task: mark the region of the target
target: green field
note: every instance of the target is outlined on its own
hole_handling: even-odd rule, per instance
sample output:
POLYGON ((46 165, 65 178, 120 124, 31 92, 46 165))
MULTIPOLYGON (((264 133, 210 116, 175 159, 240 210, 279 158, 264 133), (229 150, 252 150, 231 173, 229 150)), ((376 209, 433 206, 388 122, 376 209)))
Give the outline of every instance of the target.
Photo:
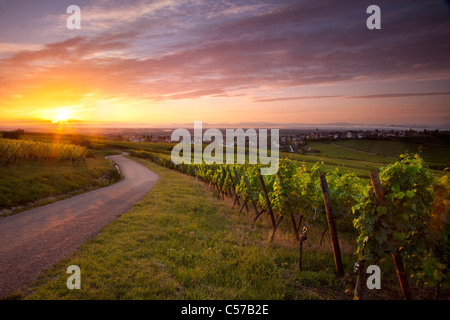
POLYGON ((23 161, 19 163, 15 163, 8 167, 0 166, 0 217, 18 212, 34 206, 41 205, 64 198, 105 186, 117 181, 118 177, 111 161, 104 158, 105 155, 110 154, 115 152, 107 152, 97 151, 86 159, 86 165, 82 164, 73 165, 69 162, 54 161, 50 162, 30 161, 23 161))
POLYGON ((356 143, 361 141, 336 141, 328 143, 318 142, 311 142, 307 145, 312 148, 321 151, 316 155, 331 158, 344 159, 348 160, 363 161, 368 161, 380 163, 388 163, 396 159, 397 155, 387 155, 371 153, 362 150, 357 147, 356 143))
POLYGON ((446 137, 440 137, 426 136, 424 137, 405 137, 405 138, 386 141, 382 140, 342 140, 326 142, 311 142, 308 144, 311 148, 320 150, 317 157, 327 157, 331 158, 382 163, 390 163, 398 159, 399 155, 406 152, 416 153, 420 153, 425 162, 432 167, 437 167, 442 168, 450 166, 450 140, 446 137))
MULTIPOLYGON (((292 237, 289 223, 282 224, 273 242, 268 241, 271 231, 267 217, 260 219, 253 227, 251 214, 239 214, 239 207, 234 207, 231 200, 221 200, 207 187, 192 177, 164 168, 145 160, 135 159, 159 174, 161 178, 153 189, 128 212, 104 228, 100 234, 80 248, 74 255, 63 260, 43 274, 27 291, 13 294, 11 298, 40 299, 163 299, 185 299, 192 300, 229 299, 233 300, 246 299, 352 299, 355 279, 352 269, 355 261, 353 240, 343 233, 340 239, 346 275, 343 279, 337 279, 329 237, 325 237, 325 243, 320 246, 319 241, 322 230, 311 226, 305 246, 303 260, 303 272, 298 271, 298 245, 292 237), (68 290, 66 286, 66 267, 73 264, 80 266, 82 274, 81 290, 68 290)), ((378 262, 383 271, 383 291, 367 292, 367 299, 401 299, 391 260, 378 262)), ((433 292, 421 289, 420 295, 425 297, 433 292)))
MULTIPOLYGON (((8 209, 2 213, 11 213, 11 209, 29 205, 38 202, 45 203, 65 196, 82 192, 103 186, 105 182, 100 179, 111 172, 111 163, 102 158, 113 150, 142 150, 166 155, 170 155, 172 149, 175 144, 143 142, 113 141, 94 136, 83 136, 67 134, 59 135, 44 133, 24 133, 21 139, 43 142, 51 142, 55 141, 72 144, 79 144, 87 146, 87 167, 61 162, 45 163, 28 161, 16 164, 9 168, 0 167, 0 210, 8 209)), ((307 146, 320 151, 316 153, 294 153, 280 152, 280 158, 288 158, 305 164, 309 168, 319 162, 326 171, 332 171, 336 166, 355 173, 360 178, 369 179, 369 171, 379 171, 381 167, 396 161, 401 153, 408 152, 420 152, 426 163, 438 175, 442 175, 445 168, 450 167, 450 145, 448 137, 418 136, 386 141, 382 140, 344 140, 320 142, 316 141, 309 141, 307 146)))
MULTIPOLYGON (((337 278, 329 234, 318 225, 308 223, 308 239, 305 243, 303 257, 303 272, 298 271, 299 245, 292 236, 290 222, 285 219, 278 230, 274 241, 270 243, 271 225, 266 214, 253 225, 253 215, 240 211, 231 199, 221 197, 194 177, 165 168, 146 160, 134 158, 162 177, 142 200, 135 204, 131 210, 101 230, 100 234, 85 244, 72 256, 64 259, 43 273, 37 281, 24 291, 11 294, 8 298, 29 299, 191 299, 195 300, 226 299, 232 300, 247 299, 352 299, 356 278, 352 268, 357 259, 355 255, 356 242, 354 232, 339 230, 339 238, 345 274, 343 278, 337 278), (66 268, 70 265, 79 265, 82 271, 82 290, 68 290, 66 284, 67 277, 66 268), (325 234, 324 243, 320 244, 321 235, 325 234)), ((118 151, 143 150, 169 156, 174 144, 140 142, 110 141, 96 137, 80 137, 80 141, 89 146, 86 166, 60 162, 44 163, 23 162, 0 170, 0 188, 3 192, 0 198, 5 207, 36 201, 54 200, 68 193, 87 191, 113 181, 99 183, 99 178, 111 171, 111 164, 104 156, 118 151)), ((321 151, 313 154, 280 153, 280 157, 286 157, 304 164, 309 168, 320 161, 327 172, 338 166, 368 180, 369 173, 397 160, 398 155, 411 145, 421 148, 427 163, 440 168, 448 165, 448 146, 442 141, 425 141, 421 144, 415 142, 350 140, 329 143, 310 142, 309 146, 321 151)), ((401 293, 392 260, 383 258, 376 263, 382 270, 383 290, 366 292, 365 299, 401 299, 401 293)), ((434 290, 417 287, 411 282, 416 299, 429 299, 433 298, 434 290)), ((27 139, 46 140, 52 137, 29 135, 27 139)), ((74 137, 64 136, 64 141, 74 144, 74 137)), ((443 175, 445 171, 435 170, 436 175, 443 175)))
POLYGON ((362 178, 367 179, 370 171, 379 171, 381 167, 398 160, 399 155, 406 152, 419 153, 429 167, 434 170, 437 175, 442 175, 444 169, 450 167, 450 140, 446 137, 428 137, 412 137, 388 141, 382 140, 349 140, 327 141, 322 142, 314 141, 308 142, 307 146, 320 151, 317 153, 304 153, 306 154, 280 152, 280 156, 285 157, 311 165, 317 162, 323 162, 326 170, 333 170, 334 167, 339 166, 353 172, 362 178))

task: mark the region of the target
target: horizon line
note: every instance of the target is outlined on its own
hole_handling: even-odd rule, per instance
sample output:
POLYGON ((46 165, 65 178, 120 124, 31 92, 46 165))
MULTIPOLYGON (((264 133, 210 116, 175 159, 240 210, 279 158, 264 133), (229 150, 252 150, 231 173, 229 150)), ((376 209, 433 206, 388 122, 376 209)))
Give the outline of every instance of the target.
MULTIPOLYGON (((393 123, 387 124, 376 123, 378 124, 362 123, 339 122, 317 123, 289 123, 259 122, 249 122, 227 123, 220 122, 216 123, 202 122, 202 127, 213 128, 255 128, 288 129, 308 129, 318 127, 356 127, 375 128, 379 127, 384 128, 392 128, 429 129, 450 130, 450 124, 435 124, 431 125, 423 124, 397 124, 393 123)), ((67 129, 87 128, 96 129, 164 129, 190 128, 194 126, 194 123, 165 123, 161 124, 149 123, 127 122, 106 122, 78 121, 74 120, 67 123, 54 123, 43 121, 12 121, 0 122, 0 132, 3 128, 1 127, 23 129, 20 127, 27 128, 67 129)))

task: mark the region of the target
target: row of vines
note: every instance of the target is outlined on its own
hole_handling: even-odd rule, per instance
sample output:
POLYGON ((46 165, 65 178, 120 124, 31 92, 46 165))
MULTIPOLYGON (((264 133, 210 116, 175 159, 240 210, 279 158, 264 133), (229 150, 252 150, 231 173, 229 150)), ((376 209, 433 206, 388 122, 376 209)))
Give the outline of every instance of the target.
MULTIPOLYGON (((404 299, 411 299, 412 295, 408 281, 414 280, 416 284, 435 288, 438 293, 442 288, 449 289, 450 242, 448 238, 450 233, 450 188, 447 174, 438 178, 425 166, 422 159, 417 155, 402 155, 398 161, 383 168, 379 172, 371 172, 371 183, 338 168, 326 174, 319 163, 310 168, 288 159, 280 160, 278 173, 274 175, 261 175, 259 165, 191 164, 174 165, 169 156, 145 151, 131 151, 130 155, 147 159, 164 166, 196 177, 218 191, 220 195, 234 198, 234 203, 254 214, 254 221, 266 214, 270 219, 273 228, 272 240, 281 221, 285 218, 290 221, 294 235, 299 244, 300 252, 299 268, 301 269, 302 243, 307 239, 307 227, 302 227, 305 223, 324 226, 330 232, 334 251, 337 274, 341 276, 343 272, 336 229, 341 231, 346 229, 356 233, 358 264, 361 268, 365 263, 374 264, 385 254, 392 255, 396 268, 404 299)), ((361 289, 357 287, 355 291, 355 299, 361 298, 361 289)))
POLYGON ((85 162, 87 150, 86 147, 71 144, 52 142, 43 142, 26 140, 8 139, 0 139, 0 162, 6 167, 13 163, 26 160, 39 161, 71 161, 72 163, 85 162))

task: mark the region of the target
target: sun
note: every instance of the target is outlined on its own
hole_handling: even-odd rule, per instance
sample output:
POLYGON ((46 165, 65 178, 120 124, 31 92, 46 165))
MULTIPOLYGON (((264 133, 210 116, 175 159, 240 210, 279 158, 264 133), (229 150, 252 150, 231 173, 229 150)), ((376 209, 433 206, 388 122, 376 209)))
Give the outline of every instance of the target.
POLYGON ((52 123, 65 122, 66 122, 69 120, 72 113, 72 112, 73 111, 68 108, 62 108, 55 111, 54 120, 53 118, 52 123))

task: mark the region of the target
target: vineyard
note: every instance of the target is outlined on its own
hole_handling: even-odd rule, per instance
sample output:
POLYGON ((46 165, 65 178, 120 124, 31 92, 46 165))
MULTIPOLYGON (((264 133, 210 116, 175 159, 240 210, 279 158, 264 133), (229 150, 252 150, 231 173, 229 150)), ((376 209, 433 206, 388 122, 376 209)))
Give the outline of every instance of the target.
POLYGON ((51 142, 43 142, 26 140, 6 139, 0 139, 0 161, 4 167, 6 167, 16 162, 20 162, 25 160, 40 161, 44 162, 53 161, 71 161, 72 164, 81 162, 85 163, 87 149, 86 147, 63 143, 51 142))
MULTIPOLYGON (((354 233, 356 237, 359 277, 365 277, 362 268, 366 265, 372 265, 385 255, 391 255, 395 265, 400 285, 404 299, 411 299, 413 295, 409 286, 411 279, 415 284, 435 288, 437 297, 442 289, 449 290, 449 280, 448 273, 450 246, 448 238, 450 231, 449 225, 450 191, 447 174, 439 178, 426 168, 421 158, 417 155, 402 155, 398 161, 385 167, 379 172, 371 172, 370 176, 371 180, 362 179, 351 172, 345 171, 337 167, 331 172, 326 172, 321 164, 317 163, 309 169, 295 161, 284 159, 280 161, 278 173, 270 176, 261 174, 259 165, 174 164, 168 155, 154 152, 132 150, 130 154, 195 177, 217 192, 219 197, 232 199, 241 212, 245 211, 253 216, 254 222, 265 216, 269 219, 271 227, 271 241, 275 236, 279 225, 285 218, 291 226, 293 236, 299 245, 300 258, 298 268, 302 271, 303 242, 307 240, 308 226, 315 225, 323 228, 321 243, 327 230, 331 238, 337 276, 342 277, 344 273, 340 254, 338 230, 354 233)), ((355 291, 355 299, 362 298, 361 279, 358 279, 355 291)))
MULTIPOLYGON (((310 248, 319 248, 329 240, 331 249, 324 250, 337 277, 345 282, 350 270, 355 271, 356 283, 352 285, 355 299, 363 299, 367 266, 391 260, 393 281, 398 281, 404 299, 412 299, 418 287, 431 288, 437 297, 449 294, 450 280, 448 275, 450 244, 448 237, 450 233, 449 222, 450 195, 449 176, 445 171, 430 170, 421 157, 414 154, 404 154, 396 162, 383 158, 383 162, 370 162, 363 158, 359 161, 339 158, 335 153, 343 151, 334 145, 327 146, 330 158, 285 154, 286 158, 280 160, 277 175, 261 175, 262 165, 200 164, 174 164, 170 158, 172 145, 160 143, 135 143, 127 141, 109 141, 101 139, 92 139, 82 146, 71 137, 56 139, 31 139, 0 139, 0 166, 6 175, 18 174, 14 165, 23 163, 46 167, 57 167, 61 165, 75 170, 90 169, 85 166, 66 166, 63 162, 75 164, 99 160, 89 154, 105 155, 114 150, 127 150, 131 156, 149 160, 159 165, 190 176, 206 185, 220 199, 227 199, 237 212, 246 216, 253 225, 262 225, 267 232, 267 242, 273 242, 291 236, 293 245, 297 246, 293 268, 304 275, 312 272, 310 248), (349 262, 348 253, 354 253, 353 262, 349 262), (351 238, 351 248, 347 246, 351 238)), ((16 192, 22 198, 28 187, 16 192)), ((9 196, 4 195, 5 202, 10 201, 9 196)))

